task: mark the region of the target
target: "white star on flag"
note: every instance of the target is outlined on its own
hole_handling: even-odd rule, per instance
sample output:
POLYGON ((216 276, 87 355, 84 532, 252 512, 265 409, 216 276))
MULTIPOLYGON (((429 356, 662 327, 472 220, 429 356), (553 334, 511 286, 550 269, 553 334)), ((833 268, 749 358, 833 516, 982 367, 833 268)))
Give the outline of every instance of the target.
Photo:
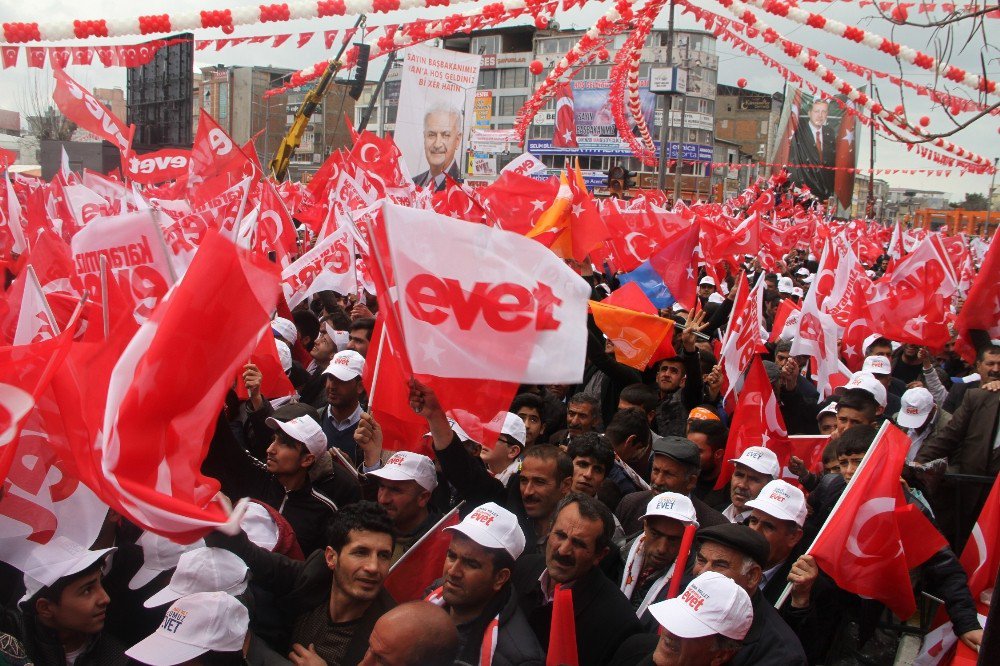
POLYGON ((572 140, 572 133, 570 130, 566 130, 563 134, 563 136, 564 140, 568 142, 572 140))
POLYGON ((844 137, 844 141, 849 144, 853 144, 853 131, 849 130, 845 135, 844 137))
POLYGON ((421 345, 421 349, 426 359, 436 364, 440 363, 440 358, 444 350, 435 343, 433 339, 429 339, 428 341, 421 345))
POLYGON ((543 211, 545 208, 545 202, 540 200, 533 200, 531 203, 532 207, 532 211, 543 211))
POLYGON ((572 207, 572 214, 576 216, 578 216, 583 213, 583 208, 582 204, 577 204, 572 207))

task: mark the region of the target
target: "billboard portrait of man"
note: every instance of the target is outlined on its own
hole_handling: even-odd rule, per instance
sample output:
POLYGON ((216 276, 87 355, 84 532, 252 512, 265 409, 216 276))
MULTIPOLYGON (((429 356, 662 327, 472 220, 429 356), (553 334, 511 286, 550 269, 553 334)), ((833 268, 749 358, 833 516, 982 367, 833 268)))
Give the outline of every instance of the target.
POLYGON ((445 104, 439 104, 430 108, 424 116, 423 127, 423 141, 424 153, 429 169, 413 177, 414 182, 418 187, 432 188, 435 192, 445 189, 445 174, 458 181, 460 174, 456 159, 456 154, 461 144, 463 133, 463 115, 461 109, 445 104))
POLYGON ((836 131, 828 123, 829 101, 822 99, 815 99, 812 103, 805 118, 800 119, 791 141, 789 153, 789 163, 795 165, 792 171, 793 180, 808 187, 820 200, 825 201, 834 194, 834 171, 828 167, 836 166, 837 136, 836 131))

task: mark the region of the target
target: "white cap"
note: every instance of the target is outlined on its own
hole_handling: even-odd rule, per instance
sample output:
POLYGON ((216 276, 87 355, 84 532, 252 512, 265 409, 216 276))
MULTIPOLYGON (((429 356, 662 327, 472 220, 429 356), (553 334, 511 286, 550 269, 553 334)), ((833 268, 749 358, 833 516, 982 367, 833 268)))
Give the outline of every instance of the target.
POLYGON ((817 421, 819 421, 823 415, 827 414, 831 414, 836 415, 837 411, 837 404, 835 401, 829 403, 824 407, 817 413, 817 421))
POLYGON ((812 274, 808 274, 802 278, 802 281, 807 284, 811 284, 814 280, 814 276, 812 274))
POLYGON ((293 439, 302 442, 310 454, 318 457, 328 449, 328 440, 320 425, 310 416, 304 415, 287 421, 281 421, 269 416, 265 421, 266 425, 272 429, 279 429, 293 439))
POLYGON ((278 542, 279 535, 277 525, 267 509, 261 504, 255 501, 249 501, 244 513, 239 522, 240 527, 252 543, 268 551, 273 551, 278 542))
POLYGON ((237 599, 223 592, 199 592, 180 598, 168 609, 162 622, 155 632, 127 650, 125 654, 138 662, 152 666, 172 666, 189 661, 209 651, 234 652, 242 649, 249 626, 249 615, 247 609, 237 599))
POLYGON ((807 268, 803 267, 801 267, 796 270, 796 275, 801 276, 806 276, 810 274, 810 272, 807 268))
POLYGON ((177 566, 167 586, 152 596, 143 603, 146 608, 152 608, 171 602, 184 596, 200 592, 221 591, 235 596, 241 594, 246 590, 248 568, 242 559, 229 551, 219 548, 205 547, 186 552, 181 555, 177 566))
POLYGON ((876 401, 878 405, 884 408, 887 403, 887 395, 885 387, 882 384, 874 375, 868 372, 860 371, 853 374, 844 386, 845 390, 850 389, 858 389, 863 390, 871 394, 876 401))
POLYGON ((505 435, 516 441, 523 447, 526 441, 526 428, 523 419, 516 414, 509 412, 499 412, 487 427, 491 431, 495 432, 499 429, 499 434, 505 435))
POLYGON ((777 288, 779 293, 786 294, 791 294, 794 287, 793 281, 790 277, 784 276, 778 280, 777 288))
POLYGON ((748 594, 731 579, 717 572, 709 571, 695 577, 678 597, 650 605, 648 609, 655 620, 672 634, 681 638, 697 638, 719 634, 738 641, 744 639, 753 622, 753 608, 748 594))
POLYGON ((874 355, 865 358, 862 369, 862 371, 876 375, 880 374, 885 375, 891 374, 891 366, 890 361, 887 357, 879 355, 874 355))
POLYGON ((330 363, 325 370, 323 374, 330 374, 342 381, 348 381, 361 376, 364 370, 365 361, 363 356, 354 350, 344 350, 335 354, 330 363))
POLYGON ((513 513, 493 502, 489 502, 476 508, 458 524, 444 529, 460 532, 482 547, 492 549, 504 549, 516 560, 523 552, 526 544, 526 539, 516 517, 513 513))
POLYGON ((370 472, 369 475, 388 480, 397 481, 414 481, 427 491, 433 491, 438 485, 434 464, 428 456, 408 451, 400 451, 393 454, 380 469, 370 472))
POLYGON ((863 342, 862 351, 867 350, 869 346, 874 343, 877 339, 885 337, 878 333, 874 333, 865 338, 863 342))
POLYGON ((773 478, 780 478, 780 466, 776 454, 772 451, 759 445, 746 448, 738 459, 730 459, 729 462, 742 464, 760 473, 769 475, 773 478))
POLYGON ((674 519, 687 524, 692 524, 698 527, 695 509, 689 497, 673 492, 664 492, 652 498, 648 503, 642 519, 660 516, 674 519))
POLYGON ((725 298, 719 292, 714 292, 708 297, 707 302, 720 304, 724 302, 725 298))
POLYGON ((873 270, 869 269, 865 271, 866 276, 873 279, 876 277, 876 272, 873 270))
POLYGON ((205 546, 204 541, 200 539, 190 545, 182 545, 152 532, 146 531, 138 538, 137 543, 141 548, 143 553, 143 564, 128 584, 129 589, 137 590, 143 587, 153 580, 156 576, 177 566, 180 557, 184 552, 205 546))
POLYGON ((917 387, 906 390, 901 397, 901 406, 897 416, 897 424, 903 428, 916 428, 923 425, 934 406, 934 399, 929 390, 923 387, 917 387))
POLYGON ((69 539, 62 536, 56 536, 47 543, 33 548, 27 558, 23 570, 26 593, 18 602, 22 603, 29 600, 44 588, 52 585, 60 579, 83 571, 116 549, 112 548, 96 550, 89 550, 69 539))
POLYGON ((331 324, 327 321, 324 321, 322 325, 324 331, 331 339, 334 343, 336 351, 345 349, 349 339, 349 332, 347 331, 335 330, 331 324))
POLYGON ((804 294, 802 288, 798 287, 793 287, 792 292, 791 292, 793 296, 800 298, 802 298, 804 294))
POLYGON ((747 502, 746 507, 757 509, 777 519, 792 521, 801 527, 807 516, 807 507, 805 497, 801 490, 785 481, 779 479, 771 481, 763 487, 756 498, 747 502))
POLYGON ((287 373, 292 368, 292 356, 290 348, 285 342, 276 339, 275 341, 278 357, 283 371, 287 373))
POLYGON ((270 324, 273 332, 289 344, 295 344, 298 336, 298 332, 294 322, 288 319, 280 317, 275 317, 270 324))
POLYGON ((715 280, 711 276, 705 275, 707 276, 702 277, 699 282, 699 286, 707 285, 708 286, 716 286, 715 280))
POLYGON ((676 301, 672 304, 671 309, 675 312, 688 311, 682 303, 676 301))

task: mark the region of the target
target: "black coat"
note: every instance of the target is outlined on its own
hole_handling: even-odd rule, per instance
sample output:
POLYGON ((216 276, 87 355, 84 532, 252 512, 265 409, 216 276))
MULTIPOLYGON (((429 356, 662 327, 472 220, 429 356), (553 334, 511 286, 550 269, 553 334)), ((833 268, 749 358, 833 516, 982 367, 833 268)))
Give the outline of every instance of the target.
MULTIPOLYGON (((47 665, 60 666, 66 663, 65 651, 54 630, 50 629, 39 622, 33 614, 8 609, 0 613, 0 631, 5 632, 20 640, 31 661, 38 666, 47 665)), ((75 666, 124 666, 133 662, 124 654, 127 647, 105 631, 94 638, 75 662, 75 666)))
MULTIPOLYGON (((572 587, 576 637, 580 666, 602 666, 610 662, 617 649, 624 640, 639 631, 639 624, 631 604, 615 583, 608 579, 599 568, 595 567, 581 578, 573 582, 572 587)), ((541 645, 548 649, 552 609, 552 603, 545 603, 538 579, 545 568, 544 556, 536 555, 521 556, 516 565, 513 580, 519 599, 519 605, 541 645)))
POLYGON ((799 639, 767 598, 759 590, 751 596, 754 618, 749 631, 743 641, 742 646, 731 662, 731 666, 806 666, 807 659, 799 639))

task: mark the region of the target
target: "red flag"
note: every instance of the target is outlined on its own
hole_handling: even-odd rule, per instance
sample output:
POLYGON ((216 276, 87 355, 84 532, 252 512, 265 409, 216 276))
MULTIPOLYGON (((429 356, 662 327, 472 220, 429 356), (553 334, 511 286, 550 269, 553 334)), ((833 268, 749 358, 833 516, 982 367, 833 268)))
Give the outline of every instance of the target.
POLYGON ((16 66, 21 47, 15 46, 5 46, 0 49, 0 53, 2 53, 2 60, 4 69, 7 69, 16 66))
POLYGON ((734 470, 734 464, 727 461, 739 458, 745 449, 752 446, 761 446, 775 451, 782 469, 787 463, 789 452, 786 440, 787 432, 772 386, 769 381, 761 359, 755 355, 751 362, 738 397, 728 437, 723 466, 715 486, 716 489, 723 488, 729 480, 734 470))
POLYGON ((697 261, 694 251, 699 239, 699 224, 695 222, 686 228, 679 231, 663 241, 662 249, 656 252, 649 260, 651 266, 661 278, 675 300, 684 306, 689 310, 695 306, 697 294, 697 261))
POLYGON ((798 324, 798 314, 801 310, 800 306, 791 299, 786 298, 781 300, 776 311, 769 342, 777 342, 780 338, 783 331, 787 325, 794 326, 793 330, 797 330, 798 324))
POLYGON ((569 83, 564 83, 557 86, 555 107, 556 113, 554 135, 552 141, 552 147, 573 148, 578 148, 573 92, 569 83))
POLYGON ((973 362, 975 357, 975 347, 969 335, 970 330, 983 330, 988 332, 991 339, 1000 338, 1000 243, 994 238, 983 260, 980 271, 973 282, 964 305, 959 313, 956 323, 960 344, 955 347, 969 363, 973 362))
POLYGON ((219 489, 218 481, 202 476, 200 469, 225 396, 237 369, 245 363, 267 325, 279 293, 277 269, 272 263, 241 255, 232 243, 211 232, 204 240, 184 278, 135 335, 112 371, 104 415, 103 441, 99 445, 100 464, 113 496, 101 498, 141 527, 187 544, 227 520, 226 512, 214 499, 219 489))
POLYGON ((854 169, 855 165, 857 124, 854 118, 846 114, 841 118, 836 143, 834 182, 834 194, 841 209, 849 210, 854 192, 854 169))
POLYGON ((746 280, 741 273, 737 279, 736 292, 732 314, 722 345, 719 358, 731 391, 735 388, 738 379, 749 366, 754 356, 765 351, 761 326, 764 282, 763 272, 753 290, 748 289, 746 280))
POLYGON ((554 596, 548 646, 546 656, 546 666, 579 666, 579 661, 576 631, 574 606, 572 589, 563 587, 557 584, 554 596))
POLYGON ((128 126, 118 118, 89 92, 72 79, 61 69, 56 69, 52 72, 57 82, 52 96, 55 104, 66 117, 84 129, 107 140, 125 154, 130 148, 134 127, 128 126))
POLYGON ((253 163, 242 151, 240 147, 218 124, 215 119, 202 108, 197 130, 190 156, 189 187, 201 189, 202 184, 224 174, 229 174, 228 182, 219 189, 224 189, 244 177, 254 173, 253 163))
POLYGON ((451 534, 444 529, 456 525, 460 522, 459 505, 449 512, 409 549, 404 554, 391 568, 383 583, 385 588, 398 604, 424 598, 424 592, 434 581, 442 576, 447 550, 451 542, 451 534))
POLYGON ((260 183, 260 208, 257 229, 254 241, 254 249, 264 254, 274 251, 277 264, 284 269, 291 263, 298 239, 293 220, 291 215, 272 185, 267 179, 260 183))
POLYGON ((968 576, 968 586, 974 600, 980 608, 980 612, 985 613, 985 607, 980 598, 982 593, 994 585, 996 573, 1000 567, 1000 477, 997 477, 961 556, 960 561, 968 576))
POLYGON ((525 234, 534 226, 545 211, 552 203, 559 189, 559 180, 553 176, 543 181, 509 171, 504 171, 493 183, 478 190, 479 199, 488 209, 499 226, 508 231, 525 234))
POLYGON ((654 316, 658 314, 657 309, 638 285, 634 282, 629 282, 614 291, 605 299, 601 303, 607 305, 612 305, 619 307, 654 316))
MULTIPOLYGON (((271 331, 265 331, 250 357, 250 363, 254 364, 262 372, 262 384, 260 388, 261 395, 266 399, 272 399, 294 395, 296 390, 292 385, 282 366, 276 345, 278 344, 271 331)), ((242 379, 243 369, 241 365, 237 370, 236 385, 236 393, 240 400, 247 400, 249 395, 242 379)))
POLYGON ((890 608, 898 618, 909 618, 916 609, 909 572, 946 545, 946 541, 914 504, 906 504, 899 478, 910 442, 906 434, 888 422, 882 428, 809 551, 820 567, 844 590, 878 600, 890 608))

